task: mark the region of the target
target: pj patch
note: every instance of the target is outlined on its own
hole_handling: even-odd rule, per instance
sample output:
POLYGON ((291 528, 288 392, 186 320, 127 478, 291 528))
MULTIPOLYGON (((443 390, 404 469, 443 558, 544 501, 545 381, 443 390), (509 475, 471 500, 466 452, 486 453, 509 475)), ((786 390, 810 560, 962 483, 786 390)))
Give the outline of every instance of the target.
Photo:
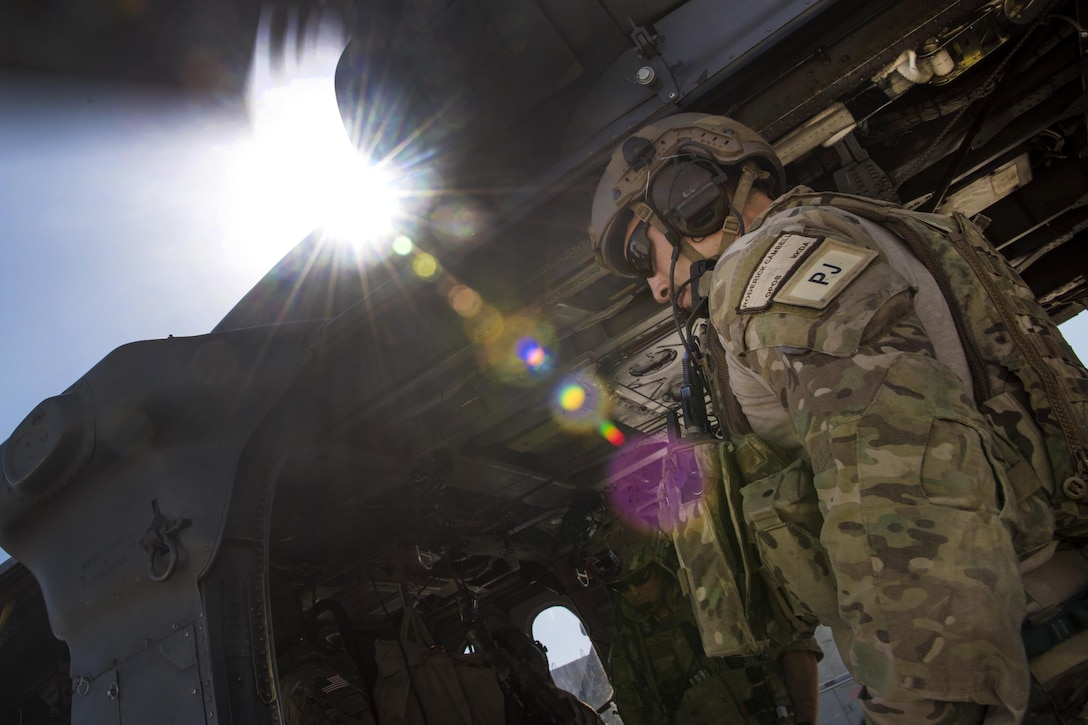
POLYGON ((874 251, 858 247, 824 237, 812 237, 786 232, 777 238, 754 269, 741 298, 737 311, 742 313, 760 311, 768 308, 773 302, 822 309, 858 275, 878 254, 874 251))

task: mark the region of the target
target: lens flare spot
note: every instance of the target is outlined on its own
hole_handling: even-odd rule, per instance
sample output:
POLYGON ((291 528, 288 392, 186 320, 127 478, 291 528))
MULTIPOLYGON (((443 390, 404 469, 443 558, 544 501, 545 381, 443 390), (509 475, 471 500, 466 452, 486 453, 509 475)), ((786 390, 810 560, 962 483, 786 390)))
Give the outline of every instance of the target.
POLYGON ((413 250, 414 246, 413 242, 407 236, 399 235, 393 241, 392 248, 395 253, 401 256, 405 256, 413 250))
POLYGON ((457 313, 463 317, 468 318, 472 318, 479 314, 483 307, 483 301, 479 294, 470 288, 464 285, 455 285, 448 294, 449 303, 457 313))
POLYGON ((554 369, 555 356, 548 346, 555 338, 555 330, 532 315, 515 314, 505 318, 502 333, 479 350, 480 365, 487 367, 490 374, 508 384, 522 386, 534 386, 541 376, 554 369))
POLYGON ((605 439, 611 444, 616 447, 620 447, 625 443, 626 439, 623 433, 610 421, 605 421, 600 426, 598 430, 605 439))
POLYGON ((658 498, 657 491, 663 475, 663 460, 667 452, 667 441, 660 436, 644 437, 635 434, 622 445, 617 446, 609 460, 608 468, 609 502, 612 509, 628 524, 646 526, 663 526, 668 522, 661 517, 661 502, 658 498))
POLYGON ((493 307, 484 304, 477 314, 466 320, 465 326, 470 339, 475 343, 486 345, 495 341, 502 335, 506 323, 501 313, 493 307))
POLYGON ((553 394, 553 417, 565 429, 573 433, 586 434, 594 434, 602 422, 608 420, 611 406, 609 396, 591 376, 573 375, 566 378, 558 385, 553 394))
POLYGON ((438 265, 437 261, 432 255, 425 253, 421 253, 412 260, 412 269, 418 276, 424 279, 431 279, 438 273, 438 265))
POLYGON ((430 215, 430 223, 431 229, 438 241, 448 248, 464 248, 472 243, 479 233, 488 223, 490 215, 478 204, 469 198, 441 203, 430 215))
POLYGON ((538 372, 545 368, 548 358, 547 350, 535 339, 528 337, 519 339, 515 346, 515 353, 519 359, 525 363, 533 372, 538 372))
POLYGON ((575 382, 567 385, 560 390, 558 398, 560 407, 564 410, 570 412, 576 412, 582 409, 585 404, 587 396, 585 388, 575 382))

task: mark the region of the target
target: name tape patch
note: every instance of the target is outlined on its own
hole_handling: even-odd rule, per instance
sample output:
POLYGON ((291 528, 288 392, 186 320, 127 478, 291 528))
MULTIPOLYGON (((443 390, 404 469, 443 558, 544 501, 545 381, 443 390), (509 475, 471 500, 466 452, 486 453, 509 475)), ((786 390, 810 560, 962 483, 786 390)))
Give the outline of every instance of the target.
POLYGON ((787 233, 777 238, 753 272, 737 308, 738 312, 751 312, 765 309, 771 305, 773 297, 781 284, 790 277, 791 272, 801 263, 823 238, 787 233))
POLYGON ((774 302, 822 309, 858 275, 878 254, 874 251, 845 244, 836 240, 824 238, 816 250, 806 256, 803 263, 789 277, 773 297, 774 302))

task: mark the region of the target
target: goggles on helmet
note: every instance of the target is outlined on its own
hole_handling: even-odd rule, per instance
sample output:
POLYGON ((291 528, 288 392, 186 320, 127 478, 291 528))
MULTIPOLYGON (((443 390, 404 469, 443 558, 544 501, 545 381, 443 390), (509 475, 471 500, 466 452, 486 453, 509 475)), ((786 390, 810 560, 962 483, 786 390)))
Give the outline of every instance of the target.
POLYGON ((654 249, 652 241, 649 236, 650 224, 645 221, 639 221, 632 230, 626 242, 625 251, 625 257, 632 270, 641 277, 649 279, 655 275, 654 255, 654 249))
POLYGON ((609 590, 619 594, 626 592, 631 587, 636 587, 645 584, 649 579, 653 572, 653 568, 655 565, 651 563, 627 577, 607 583, 607 586, 609 590))
POLYGON ((623 573, 623 567, 619 557, 610 549, 609 549, 600 554, 583 558, 580 568, 590 578, 607 581, 620 577, 623 573))

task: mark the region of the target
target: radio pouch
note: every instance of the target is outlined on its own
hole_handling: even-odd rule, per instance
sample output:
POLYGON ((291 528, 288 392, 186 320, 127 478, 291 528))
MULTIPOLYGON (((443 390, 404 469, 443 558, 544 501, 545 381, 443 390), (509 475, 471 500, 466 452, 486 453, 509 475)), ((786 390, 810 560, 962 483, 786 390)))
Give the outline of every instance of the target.
POLYGON ((661 526, 671 537, 680 563, 679 580, 691 602, 705 653, 711 656, 750 656, 767 650, 766 624, 750 604, 759 582, 754 581, 755 565, 751 558, 749 545, 738 537, 740 502, 731 500, 726 491, 739 491, 739 474, 731 455, 732 446, 708 435, 705 439, 684 439, 672 445, 664 461, 662 481, 659 489, 661 526))

